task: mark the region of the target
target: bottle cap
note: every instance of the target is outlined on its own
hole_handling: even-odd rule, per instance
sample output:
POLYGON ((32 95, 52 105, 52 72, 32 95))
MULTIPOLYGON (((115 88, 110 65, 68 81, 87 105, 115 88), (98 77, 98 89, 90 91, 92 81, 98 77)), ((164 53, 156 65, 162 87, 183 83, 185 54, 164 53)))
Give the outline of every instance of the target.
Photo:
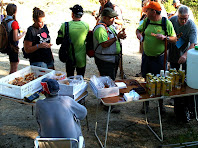
POLYGON ((195 50, 198 50, 198 45, 196 45, 195 48, 195 50))

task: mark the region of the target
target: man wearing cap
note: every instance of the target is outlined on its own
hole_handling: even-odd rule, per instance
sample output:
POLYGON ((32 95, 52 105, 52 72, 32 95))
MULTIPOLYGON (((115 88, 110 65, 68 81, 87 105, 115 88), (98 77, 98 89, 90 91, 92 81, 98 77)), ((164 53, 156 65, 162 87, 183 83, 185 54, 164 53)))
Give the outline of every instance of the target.
MULTIPOLYGON (((171 13, 169 19, 173 16, 177 16, 178 15, 178 11, 180 7, 181 6, 186 6, 180 3, 180 0, 173 0, 173 4, 171 4, 175 7, 176 11, 172 14, 171 13)), ((188 11, 189 17, 193 22, 194 20, 194 16, 192 11, 189 7, 189 13, 188 11)))
POLYGON ((101 76, 110 76, 112 80, 115 80, 119 62, 119 56, 121 49, 119 39, 125 39, 126 37, 124 30, 120 31, 117 35, 115 28, 110 25, 112 25, 117 14, 113 9, 109 8, 105 8, 102 12, 102 15, 101 20, 98 25, 94 28, 94 35, 93 40, 95 52, 95 62, 101 76))
MULTIPOLYGON (((88 33, 89 29, 89 27, 88 23, 81 21, 81 19, 83 15, 83 9, 79 4, 75 5, 71 8, 70 9, 72 12, 72 18, 73 20, 69 22, 69 34, 71 41, 72 42, 74 46, 74 50, 75 56, 76 65, 73 66, 71 63, 67 62, 66 64, 66 68, 67 76, 74 76, 74 72, 76 68, 77 74, 78 75, 82 75, 83 77, 85 73, 86 63, 86 47, 85 43, 86 37, 88 33)), ((56 42, 57 44, 61 44, 63 40, 65 33, 65 23, 63 23, 60 28, 58 32, 58 36, 56 42)), ((71 50, 71 47, 70 48, 71 50)))
MULTIPOLYGON (((164 69, 163 64, 164 66, 164 59, 165 43, 165 39, 167 39, 169 43, 170 42, 176 42, 177 38, 172 24, 169 20, 166 19, 166 27, 167 35, 166 37, 165 32, 163 29, 161 25, 162 23, 161 8, 160 4, 157 2, 151 1, 148 5, 143 8, 146 9, 147 17, 141 25, 137 28, 136 33, 137 37, 139 40, 143 40, 143 36, 142 33, 144 32, 143 52, 142 57, 141 72, 143 77, 146 78, 146 74, 148 73, 152 73, 155 75, 160 73, 160 70, 164 69), (150 22, 146 28, 145 30, 145 28, 147 21, 148 18, 150 22)), ((148 111, 148 106, 147 101, 147 107, 146 111, 148 111)), ((161 102, 161 108, 162 110, 163 106, 161 102)), ((144 113, 143 109, 142 108, 142 113, 144 113)))
POLYGON ((52 79, 44 78, 41 82, 46 99, 42 100, 38 100, 36 103, 36 119, 39 127, 38 132, 40 137, 49 138, 73 138, 78 139, 78 137, 82 135, 80 124, 80 120, 82 120, 86 117, 87 113, 87 112, 86 108, 75 101, 71 98, 67 96, 58 96, 59 86, 58 82, 57 81, 52 79))

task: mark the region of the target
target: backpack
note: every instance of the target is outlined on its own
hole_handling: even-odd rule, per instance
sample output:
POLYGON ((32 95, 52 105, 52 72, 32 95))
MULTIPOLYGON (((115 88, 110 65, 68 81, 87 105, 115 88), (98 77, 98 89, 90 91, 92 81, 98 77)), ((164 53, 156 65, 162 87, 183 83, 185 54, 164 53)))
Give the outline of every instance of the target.
POLYGON ((59 50, 59 57, 60 61, 64 63, 69 62, 73 65, 77 64, 76 63, 74 48, 73 43, 72 43, 70 38, 69 35, 69 23, 67 22, 65 22, 65 33, 61 46, 59 50), (72 48, 71 53, 71 57, 70 54, 70 45, 72 48))
MULTIPOLYGON (((89 31, 86 38, 86 53, 90 58, 94 57, 95 53, 96 50, 100 44, 99 43, 97 47, 96 48, 96 49, 94 49, 93 38, 93 31, 94 30, 96 26, 94 28, 92 31, 89 31)), ((98 23, 98 25, 104 25, 108 33, 108 30, 106 26, 106 24, 102 23, 98 23)))
POLYGON ((149 24, 153 25, 157 25, 162 26, 162 28, 165 32, 166 37, 168 34, 166 24, 166 17, 162 17, 162 23, 161 24, 151 23, 150 24, 150 19, 147 19, 146 25, 142 34, 143 36, 143 40, 145 35, 144 33, 149 24))
POLYGON ((10 43, 9 38, 9 34, 10 34, 8 30, 8 23, 14 19, 9 19, 5 21, 3 21, 0 25, 0 52, 3 53, 8 53, 10 43))

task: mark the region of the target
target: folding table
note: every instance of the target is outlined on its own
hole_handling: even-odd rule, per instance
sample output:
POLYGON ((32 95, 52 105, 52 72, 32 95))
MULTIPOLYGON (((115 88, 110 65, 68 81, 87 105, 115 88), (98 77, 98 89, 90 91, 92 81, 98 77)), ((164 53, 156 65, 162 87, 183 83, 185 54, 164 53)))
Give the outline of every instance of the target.
MULTIPOLYGON (((102 147, 106 147, 108 132, 108 128, 111 111, 111 106, 114 105, 123 105, 127 103, 140 102, 157 100, 162 99, 167 99, 179 97, 188 96, 194 95, 194 102, 196 101, 195 99, 195 95, 198 95, 198 89, 193 89, 185 85, 180 89, 174 89, 174 90, 170 92, 169 96, 162 96, 150 97, 149 93, 141 94, 141 98, 139 100, 135 101, 126 102, 123 97, 123 93, 127 93, 130 92, 131 89, 134 88, 138 87, 140 85, 145 88, 145 83, 139 83, 135 80, 130 79, 126 80, 116 80, 120 82, 124 82, 127 86, 127 88, 121 89, 120 90, 120 94, 119 96, 104 98, 99 98, 98 100, 96 112, 95 134, 95 135, 99 142, 101 146, 102 147), (98 125, 97 119, 98 105, 100 101, 101 100, 104 105, 109 107, 108 111, 107 116, 106 128, 104 146, 100 139, 97 133, 97 123, 98 125), (136 81, 137 85, 131 85, 132 80, 133 81, 136 81)), ((158 100, 158 113, 160 128, 160 133, 161 137, 159 137, 155 131, 150 127, 147 116, 146 111, 145 114, 145 120, 148 127, 151 131, 156 137, 159 141, 163 141, 163 137, 162 124, 160 111, 159 102, 158 100)), ((197 116, 196 103, 195 104, 195 110, 196 120, 198 120, 197 116)))

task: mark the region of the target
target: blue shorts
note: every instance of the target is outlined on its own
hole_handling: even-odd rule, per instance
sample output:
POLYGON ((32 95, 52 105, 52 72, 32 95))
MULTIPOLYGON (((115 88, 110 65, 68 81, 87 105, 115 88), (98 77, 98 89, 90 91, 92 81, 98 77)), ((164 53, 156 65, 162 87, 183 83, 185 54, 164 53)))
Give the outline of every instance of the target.
MULTIPOLYGON (((142 58, 141 71, 143 79, 144 78, 146 78, 146 74, 149 73, 151 73, 155 75, 158 74, 160 74, 160 70, 163 70, 164 69, 163 64, 164 66, 164 54, 162 54, 158 56, 155 57, 151 56, 147 56, 143 51, 142 58)), ((166 64, 167 66, 167 63, 166 64)))
POLYGON ((49 62, 51 63, 39 62, 33 62, 29 64, 35 66, 36 66, 44 68, 53 69, 54 67, 54 61, 49 62))

